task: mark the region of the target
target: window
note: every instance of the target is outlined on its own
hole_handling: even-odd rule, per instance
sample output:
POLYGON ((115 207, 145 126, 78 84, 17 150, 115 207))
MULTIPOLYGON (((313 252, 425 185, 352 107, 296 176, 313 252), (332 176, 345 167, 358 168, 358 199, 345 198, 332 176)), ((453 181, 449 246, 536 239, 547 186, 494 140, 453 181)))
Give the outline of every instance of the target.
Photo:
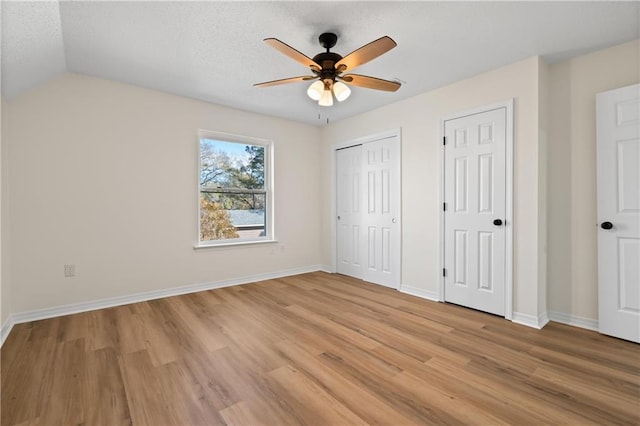
POLYGON ((273 225, 270 159, 272 146, 270 142, 252 138, 200 130, 199 135, 199 246, 207 246, 228 244, 273 241, 273 225))

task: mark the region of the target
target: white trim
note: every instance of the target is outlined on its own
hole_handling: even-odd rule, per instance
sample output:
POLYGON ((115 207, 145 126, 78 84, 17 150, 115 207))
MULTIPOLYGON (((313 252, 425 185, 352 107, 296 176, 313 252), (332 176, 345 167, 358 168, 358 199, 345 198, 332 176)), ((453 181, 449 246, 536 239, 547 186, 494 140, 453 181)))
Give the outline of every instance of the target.
MULTIPOLYGON (((319 264, 321 265, 315 265, 319 268, 316 270, 323 272, 331 274, 333 273, 331 265, 323 265, 319 264)), ((314 271, 309 271, 312 272, 314 271)))
POLYGON ((194 245, 194 249, 198 250, 205 249, 226 247, 243 246, 248 245, 263 244, 267 244, 278 243, 278 240, 238 240, 236 243, 232 240, 223 240, 226 242, 216 243, 203 243, 194 245))
POLYGON ((515 141, 514 132, 514 100, 510 99, 504 103, 506 108, 506 148, 505 152, 506 184, 505 228, 506 246, 505 259, 506 257, 505 274, 505 319, 511 320, 513 313, 513 303, 514 281, 513 275, 514 261, 514 244, 513 237, 514 229, 513 214, 514 186, 514 145, 515 141))
MULTIPOLYGON (((514 100, 510 99, 505 101, 458 112, 444 116, 440 120, 439 136, 438 143, 442 144, 445 133, 445 123, 450 120, 476 114, 504 108, 506 112, 505 145, 505 181, 506 185, 505 192, 506 197, 505 216, 505 237, 506 241, 505 254, 505 319, 513 320, 513 291, 514 287, 513 276, 514 259, 513 250, 513 231, 514 227, 513 218, 514 147, 514 100)), ((438 207, 440 211, 439 218, 439 229, 440 249, 439 258, 441 267, 439 271, 439 290, 438 301, 445 301, 445 280, 442 273, 445 264, 444 249, 445 240, 444 229, 444 214, 443 207, 445 191, 444 171, 444 145, 441 145, 439 156, 440 168, 439 202, 438 207)))
POLYGON ((329 169, 330 191, 330 233, 332 241, 330 248, 331 250, 331 272, 336 274, 337 270, 337 226, 336 221, 337 213, 337 209, 336 196, 337 198, 336 187, 337 183, 336 174, 337 167, 336 160, 336 150, 339 149, 339 143, 335 145, 331 146, 328 152, 330 171, 329 169))
POLYGON ((441 144, 438 155, 439 167, 438 204, 439 213, 438 218, 439 236, 439 261, 440 267, 438 270, 438 301, 445 302, 445 277, 443 273, 445 266, 445 228, 444 215, 445 183, 445 166, 444 145, 443 141, 445 136, 444 126, 445 128, 445 119, 441 117, 439 127, 439 137, 437 143, 441 144))
POLYGON ((162 298, 244 284, 319 271, 325 271, 327 267, 323 265, 313 265, 311 266, 298 268, 231 279, 190 285, 149 292, 140 293, 97 300, 34 310, 22 312, 11 315, 11 321, 10 325, 5 324, 2 329, 3 333, 6 327, 10 328, 15 324, 84 312, 162 298))
POLYGON ((402 146, 401 127, 366 136, 335 143, 331 145, 328 153, 329 157, 330 171, 330 213, 331 250, 331 273, 337 272, 337 233, 336 220, 337 214, 336 199, 337 195, 336 186, 336 150, 389 138, 397 137, 399 145, 399 161, 400 167, 398 179, 399 193, 399 212, 401 229, 400 244, 400 275, 397 290, 402 286, 402 239, 403 228, 402 205, 402 146))
POLYGON ((548 316, 550 320, 556 322, 577 327, 590 330, 599 332, 599 324, 598 320, 577 316, 569 314, 562 312, 552 311, 548 311, 548 316))
POLYGON ((399 290, 400 292, 432 301, 439 302, 439 293, 436 291, 432 291, 402 284, 399 290))
POLYGON ((401 138, 401 128, 397 128, 366 136, 348 140, 336 143, 331 146, 331 150, 332 156, 336 150, 358 145, 370 142, 396 137, 401 138))
POLYGON ((512 315, 512 322, 538 329, 542 329, 549 321, 546 311, 537 316, 521 313, 513 312, 512 315))
POLYGON ((0 348, 4 343, 5 341, 12 329, 15 324, 14 317, 13 315, 9 315, 5 322, 2 326, 0 330, 0 348))

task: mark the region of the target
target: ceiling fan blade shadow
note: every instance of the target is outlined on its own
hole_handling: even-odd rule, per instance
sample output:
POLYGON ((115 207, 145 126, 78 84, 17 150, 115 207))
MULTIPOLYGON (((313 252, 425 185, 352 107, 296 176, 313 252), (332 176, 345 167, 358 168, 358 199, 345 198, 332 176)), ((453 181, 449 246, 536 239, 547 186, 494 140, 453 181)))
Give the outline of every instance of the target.
POLYGON ((307 56, 292 47, 281 41, 275 38, 267 38, 262 40, 269 45, 283 54, 289 57, 305 66, 305 67, 317 69, 321 69, 320 65, 307 56))
POLYGON ((297 76, 299 77, 294 77, 276 80, 259 83, 254 84, 254 87, 267 87, 297 82, 304 81, 312 80, 318 78, 315 76, 297 76))
POLYGON ((343 70, 351 70, 372 60, 392 49, 397 45, 395 41, 388 36, 384 36, 363 46, 347 55, 335 64, 335 68, 338 69, 342 66, 343 70))
POLYGON ((401 83, 396 82, 377 78, 373 77, 355 74, 347 74, 341 78, 345 83, 356 86, 366 88, 385 91, 391 92, 395 92, 401 87, 401 83))

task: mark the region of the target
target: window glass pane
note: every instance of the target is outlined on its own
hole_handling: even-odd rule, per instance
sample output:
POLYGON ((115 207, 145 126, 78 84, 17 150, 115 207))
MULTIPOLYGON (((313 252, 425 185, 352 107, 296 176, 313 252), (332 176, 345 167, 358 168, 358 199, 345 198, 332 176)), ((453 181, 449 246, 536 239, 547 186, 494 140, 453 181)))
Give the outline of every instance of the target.
POLYGON ((232 239, 261 239, 268 236, 267 221, 267 193, 265 183, 265 147, 263 146, 200 138, 200 241, 212 241, 232 239))

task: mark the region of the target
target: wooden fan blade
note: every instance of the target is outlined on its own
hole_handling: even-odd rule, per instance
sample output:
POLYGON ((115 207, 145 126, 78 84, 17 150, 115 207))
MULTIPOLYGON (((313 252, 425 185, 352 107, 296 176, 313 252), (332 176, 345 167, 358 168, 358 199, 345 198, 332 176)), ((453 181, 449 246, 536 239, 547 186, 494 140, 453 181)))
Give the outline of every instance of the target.
POLYGON ((343 70, 348 70, 350 71, 357 67, 374 59, 392 49, 397 45, 395 41, 388 36, 384 36, 363 46, 347 55, 335 64, 335 68, 338 69, 342 66, 347 66, 343 70))
POLYGON ((313 61, 313 60, 297 50, 283 42, 275 38, 268 38, 263 41, 280 52, 305 66, 311 68, 317 69, 321 69, 320 65, 313 61))
POLYGON ((254 87, 267 87, 303 81, 312 80, 318 78, 315 76, 297 76, 299 77, 294 77, 276 80, 260 83, 254 84, 254 87))
POLYGON ((393 92, 397 91, 400 88, 401 84, 397 82, 381 79, 373 77, 355 74, 343 75, 342 79, 345 83, 356 86, 372 89, 393 92))

